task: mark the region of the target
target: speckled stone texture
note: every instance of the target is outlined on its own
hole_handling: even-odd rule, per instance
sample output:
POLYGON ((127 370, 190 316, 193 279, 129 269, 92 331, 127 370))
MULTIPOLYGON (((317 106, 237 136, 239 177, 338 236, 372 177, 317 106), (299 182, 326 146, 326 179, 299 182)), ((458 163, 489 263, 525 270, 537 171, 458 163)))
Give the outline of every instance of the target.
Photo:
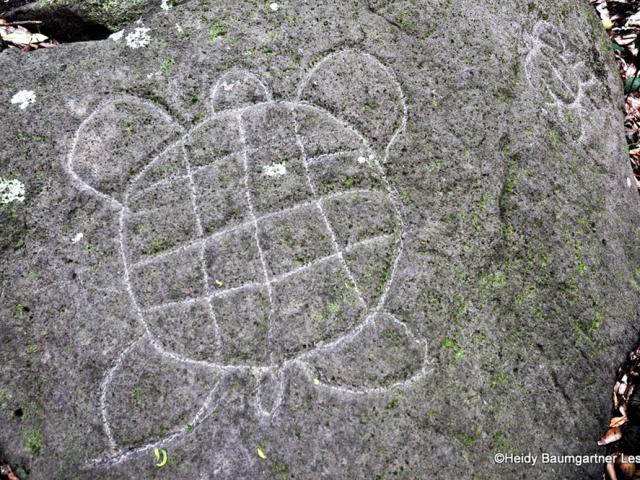
POLYGON ((21 54, 13 50, 0 53, 2 115, 0 177, 24 183, 26 201, 0 206, 0 453, 24 479, 179 479, 598 478, 600 465, 495 465, 495 453, 578 455, 602 453, 595 443, 606 424, 613 372, 637 337, 640 205, 626 156, 620 105, 622 94, 607 39, 588 3, 577 0, 528 2, 450 1, 232 2, 195 0, 157 12, 127 26, 120 37, 21 54), (20 90, 34 91, 36 101, 23 107, 10 101, 20 90))

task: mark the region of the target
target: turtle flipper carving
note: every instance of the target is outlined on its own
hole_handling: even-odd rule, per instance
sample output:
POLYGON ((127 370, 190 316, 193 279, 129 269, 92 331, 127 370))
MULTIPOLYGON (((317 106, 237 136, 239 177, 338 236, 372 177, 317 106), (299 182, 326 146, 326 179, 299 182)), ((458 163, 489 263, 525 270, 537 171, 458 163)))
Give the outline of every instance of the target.
POLYGON ((123 266, 123 282, 144 335, 121 355, 103 382, 103 422, 112 450, 107 462, 119 462, 149 446, 137 447, 142 437, 160 444, 182 437, 190 426, 196 427, 217 404, 214 399, 233 374, 250 376, 257 417, 274 421, 286 395, 289 370, 298 366, 321 378, 320 387, 330 386, 338 393, 377 393, 404 386, 425 373, 425 344, 402 322, 385 309, 403 249, 403 225, 400 201, 382 166, 408 119, 405 98, 392 72, 371 55, 347 51, 331 54, 317 64, 301 84, 295 101, 274 101, 265 83, 252 73, 234 69, 224 74, 211 90, 210 116, 186 131, 146 101, 125 98, 114 100, 90 116, 81 126, 66 166, 77 185, 118 207, 120 231, 118 240, 123 266), (154 114, 144 125, 157 124, 158 136, 135 137, 150 153, 145 160, 121 154, 113 160, 127 165, 114 174, 97 166, 101 150, 109 146, 96 119, 115 120, 126 104, 134 115, 154 114), (135 409, 126 388, 152 366, 165 365, 159 399, 179 399, 186 407, 162 419, 160 431, 145 425, 133 427, 118 411, 120 404, 135 409), (348 360, 354 367, 347 372, 340 369, 338 362, 348 360), (93 156, 82 153, 92 143, 96 152, 93 156), (141 438, 132 438, 128 429, 141 433, 141 438))
POLYGON ((143 335, 123 351, 103 382, 101 400, 101 411, 110 448, 110 456, 106 458, 107 463, 114 460, 118 462, 135 453, 146 451, 182 437, 216 410, 226 390, 221 386, 227 375, 206 365, 190 364, 175 361, 160 354, 143 335), (165 388, 167 384, 173 388, 165 388))
POLYGON ((158 152, 171 140, 176 138, 184 130, 166 112, 151 103, 129 95, 122 95, 103 102, 90 116, 83 121, 73 140, 72 147, 67 159, 66 167, 77 187, 81 190, 89 191, 98 197, 119 208, 121 207, 128 183, 132 177, 140 172, 153 154, 158 152))
POLYGON ((395 141, 398 134, 405 130, 407 119, 407 109, 405 96, 393 72, 372 55, 352 50, 342 50, 328 55, 318 62, 300 85, 298 91, 298 97, 300 101, 317 105, 332 113, 359 131, 373 150, 378 156, 381 163, 385 162, 389 149, 395 141))
POLYGON ((407 386, 425 373, 426 364, 426 342, 418 339, 405 324, 391 314, 384 312, 370 318, 361 328, 352 335, 341 339, 331 346, 331 355, 325 355, 321 348, 316 354, 305 359, 305 371, 315 384, 344 393, 359 394, 382 392, 392 388, 407 386))

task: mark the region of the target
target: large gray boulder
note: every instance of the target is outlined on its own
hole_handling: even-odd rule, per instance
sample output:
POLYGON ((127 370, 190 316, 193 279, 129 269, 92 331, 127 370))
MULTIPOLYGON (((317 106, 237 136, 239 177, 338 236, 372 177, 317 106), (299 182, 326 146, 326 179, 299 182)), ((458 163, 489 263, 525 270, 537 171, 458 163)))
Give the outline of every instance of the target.
POLYGON ((27 479, 396 478, 598 478, 599 464, 496 464, 495 453, 573 455, 603 453, 595 443, 606 426, 613 374, 637 335, 640 205, 624 147, 620 87, 607 39, 587 2, 575 0, 528 2, 452 1, 231 2, 195 0, 130 25, 116 38, 25 53, 1 52, 0 206, 0 455, 27 479))

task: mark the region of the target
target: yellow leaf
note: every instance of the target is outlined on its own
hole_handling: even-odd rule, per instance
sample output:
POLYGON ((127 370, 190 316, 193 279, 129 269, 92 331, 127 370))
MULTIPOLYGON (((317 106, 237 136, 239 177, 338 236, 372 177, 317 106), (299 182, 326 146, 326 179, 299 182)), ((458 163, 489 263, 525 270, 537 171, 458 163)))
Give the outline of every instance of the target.
POLYGON ((319 379, 315 378, 313 380, 313 384, 316 385, 320 385, 321 383, 319 379))
POLYGON ((165 449, 161 449, 157 447, 153 449, 154 455, 157 461, 156 466, 160 468, 165 466, 167 464, 168 458, 167 452, 165 449))
POLYGON ((267 458, 267 456, 263 449, 260 447, 257 448, 257 453, 259 457, 263 460, 266 460, 267 458))

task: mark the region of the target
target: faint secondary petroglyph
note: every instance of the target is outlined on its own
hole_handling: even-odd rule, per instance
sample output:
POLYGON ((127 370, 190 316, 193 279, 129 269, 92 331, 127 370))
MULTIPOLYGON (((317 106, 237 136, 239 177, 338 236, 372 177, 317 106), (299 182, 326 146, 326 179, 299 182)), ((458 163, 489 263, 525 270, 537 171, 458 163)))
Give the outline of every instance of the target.
MULTIPOLYGON (((304 373, 313 385, 344 395, 380 394, 395 388, 405 388, 427 373, 426 342, 385 308, 404 247, 403 206, 382 167, 408 118, 405 96, 392 71, 371 55, 348 50, 330 54, 317 63, 303 80, 293 101, 274 101, 268 87, 253 74, 237 69, 224 74, 211 90, 211 116, 187 131, 156 106, 144 101, 125 96, 105 102, 81 124, 65 164, 75 185, 98 196, 118 212, 119 229, 118 244, 123 266, 123 282, 143 334, 121 352, 101 383, 101 419, 111 450, 91 466, 117 463, 182 437, 219 408, 223 379, 232 372, 250 374, 257 382, 255 405, 258 418, 272 418, 279 410, 286 395, 285 380, 293 367, 304 373), (164 360, 210 371, 213 385, 188 424, 133 450, 115 441, 109 391, 115 379, 125 369, 136 368, 127 359, 143 345, 150 345, 164 360), (95 133, 101 121, 115 126, 132 111, 142 112, 178 135, 129 177, 121 192, 114 186, 122 175, 100 184, 102 173, 92 165, 91 158, 102 156, 98 146, 107 133, 95 133), (319 361, 365 345, 378 345, 376 334, 392 330, 411 355, 410 376, 403 372, 382 384, 336 384, 320 378, 319 361), (378 126, 361 121, 384 140, 374 144, 351 122, 340 118, 341 112, 317 104, 335 93, 335 85, 327 80, 334 69, 343 70, 356 66, 364 81, 386 82, 381 91, 388 92, 388 106, 381 97, 381 108, 397 119, 386 119, 378 126)), ((358 87, 358 76, 343 92, 345 96, 358 87)))
POLYGON ((548 107, 555 109, 560 120, 579 131, 578 141, 582 140, 585 134, 585 111, 584 104, 588 88, 597 83, 592 73, 587 70, 583 61, 578 60, 569 45, 565 35, 554 25, 545 21, 539 21, 535 26, 530 37, 528 38, 531 48, 525 60, 525 72, 527 80, 533 91, 538 92, 544 96, 548 107))

